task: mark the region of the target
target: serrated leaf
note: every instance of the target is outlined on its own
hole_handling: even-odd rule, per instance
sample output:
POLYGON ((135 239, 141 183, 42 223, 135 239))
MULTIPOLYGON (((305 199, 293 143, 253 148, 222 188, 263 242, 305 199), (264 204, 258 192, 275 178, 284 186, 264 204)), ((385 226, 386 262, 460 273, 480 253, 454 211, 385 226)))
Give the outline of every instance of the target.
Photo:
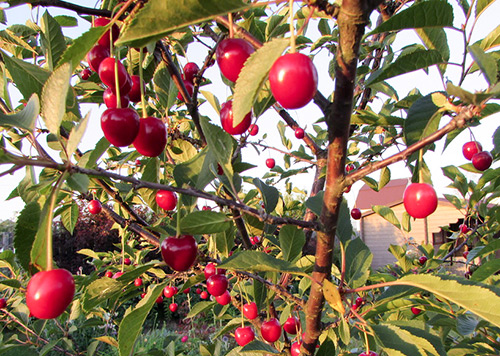
POLYGON ((155 41, 163 37, 170 32, 191 25, 212 19, 216 16, 238 11, 245 9, 251 5, 238 0, 188 0, 178 1, 150 0, 144 6, 134 17, 132 21, 126 26, 116 44, 117 46, 128 45, 132 47, 141 47, 150 42, 155 41))
POLYGON ((330 281, 328 280, 324 280, 323 283, 323 292, 325 299, 332 308, 337 311, 343 315, 345 313, 345 309, 342 303, 342 300, 339 292, 337 287, 330 281))
POLYGON ((416 31, 419 36, 427 49, 433 49, 437 50, 441 53, 444 63, 439 65, 439 68, 442 75, 445 73, 450 56, 450 51, 445 30, 443 28, 439 28, 435 27, 431 28, 427 27, 427 28, 416 29, 416 31))
POLYGON ((266 79, 269 71, 274 63, 282 54, 289 44, 289 39, 283 38, 279 38, 266 43, 260 48, 255 51, 247 60, 240 73, 236 82, 233 102, 232 106, 233 110, 233 125, 235 126, 242 122, 245 116, 251 111, 259 90, 266 79))
POLYGON ((181 187, 185 184, 198 189, 204 189, 215 177, 210 171, 210 166, 216 164, 213 156, 206 147, 193 157, 181 163, 176 164, 173 173, 177 186, 181 187))
POLYGON ((494 3, 494 0, 479 0, 476 2, 475 15, 476 19, 483 14, 484 11, 493 3, 494 3))
POLYGON ((57 21, 46 10, 41 19, 41 43, 49 69, 52 71, 62 54, 66 49, 66 43, 62 32, 61 27, 57 21))
POLYGON ((367 35, 405 29, 432 27, 453 27, 453 7, 448 3, 444 1, 435 0, 415 3, 410 7, 394 15, 390 18, 382 23, 367 35))
POLYGON ((269 272, 288 273, 302 275, 305 273, 290 263, 284 260, 278 259, 263 252, 257 251, 243 251, 234 254, 223 262, 219 267, 225 269, 258 272, 269 272))
POLYGON ((0 112, 0 126, 12 126, 22 128, 29 131, 33 131, 35 127, 36 121, 40 112, 40 106, 39 99, 37 94, 33 94, 30 98, 26 106, 21 111, 14 114, 10 114, 8 115, 0 112))
POLYGON ((90 182, 89 176, 88 176, 84 174, 77 173, 75 173, 67 177, 66 182, 71 189, 79 192, 83 194, 87 192, 90 182))
POLYGON ((27 271, 30 269, 30 253, 38 228, 41 211, 40 207, 36 201, 32 201, 26 205, 17 218, 14 236, 14 249, 15 249, 17 258, 23 268, 27 271))
POLYGON ((231 219, 224 214, 207 210, 208 211, 195 211, 183 217, 180 223, 180 229, 183 234, 197 235, 206 234, 212 234, 225 231, 231 227, 231 219))
POLYGON ((216 248, 218 252, 221 256, 225 258, 229 257, 231 251, 234 246, 234 240, 236 235, 234 225, 231 225, 231 227, 223 232, 216 234, 215 238, 215 242, 216 248))
POLYGON ((500 45, 500 25, 499 25, 484 38, 480 43, 480 47, 485 51, 486 51, 492 48, 500 45))
POLYGON ((439 106, 437 106, 433 96, 438 95, 442 96, 442 93, 433 93, 419 99, 413 103, 408 112, 408 115, 405 121, 404 132, 406 143, 409 146, 414 143, 434 132, 438 129, 442 114, 439 110, 439 106))
POLYGON ((341 204, 339 214, 339 218, 337 224, 337 229, 336 234, 341 242, 345 243, 345 242, 350 240, 352 236, 353 229, 351 220, 350 211, 348 207, 347 200, 343 197, 341 204))
POLYGON ((376 206, 372 206, 373 211, 375 212, 399 229, 401 228, 401 227, 400 223, 393 210, 390 208, 386 206, 378 205, 374 205, 376 206))
POLYGON ((497 74, 498 70, 497 61, 492 55, 483 51, 477 43, 468 47, 468 51, 474 59, 476 63, 479 67, 489 85, 495 84, 497 81, 497 74))
POLYGON ((59 61, 58 66, 68 62, 71 64, 71 68, 77 68, 82 60, 84 60, 87 54, 90 50, 96 43, 100 37, 104 34, 107 28, 106 26, 100 26, 96 27, 93 27, 79 37, 74 40, 72 44, 68 47, 62 55, 59 61))
POLYGON ((479 267, 472 275, 471 279, 475 281, 482 281, 486 279, 494 274, 500 270, 500 259, 495 259, 485 262, 483 262, 479 267))
MULTIPOLYGON (((443 59, 441 53, 436 50, 429 50, 418 49, 401 55, 393 62, 373 73, 366 81, 366 85, 369 86, 374 83, 380 82, 387 79, 421 69, 427 68, 433 65, 442 63, 443 59)), ((425 3, 432 2, 433 1, 429 1, 425 3)))
POLYGON ((79 213, 79 208, 78 206, 74 201, 67 206, 67 208, 62 211, 61 216, 61 220, 65 228, 71 233, 72 235, 78 219, 79 213))
POLYGON ((284 259, 290 262, 295 262, 302 254, 302 249, 305 243, 305 235, 303 230, 299 230, 296 226, 290 225, 286 225, 280 228, 279 237, 280 245, 284 259))
POLYGON ((84 293, 82 297, 82 306, 84 310, 89 311, 104 301, 108 300, 111 296, 115 295, 123 290, 125 283, 118 280, 119 279, 105 278, 99 278, 91 283, 87 286, 84 293))
POLYGON ((229 181, 232 181, 233 171, 231 160, 234 148, 234 141, 232 137, 221 128, 212 124, 205 118, 201 118, 200 123, 208 144, 210 150, 222 168, 226 176, 228 176, 229 181))
POLYGON ((76 27, 78 24, 78 22, 76 18, 71 16, 65 15, 58 15, 53 17, 61 27, 76 27))
POLYGON ((253 183, 257 188, 261 194, 263 201, 264 205, 264 209, 267 213, 271 213, 275 209, 279 199, 279 192, 277 188, 268 185, 263 182, 258 178, 254 178, 253 183))
POLYGON ((66 150, 67 155, 69 160, 73 154, 76 150, 81 141, 82 138, 86 130, 89 117, 90 117, 90 110, 87 114, 70 133, 67 143, 66 150))
POLYGON ((41 98, 42 104, 42 116, 49 131, 54 135, 59 136, 59 129, 66 110, 66 95, 70 86, 71 66, 69 63, 65 63, 55 70, 44 85, 41 98))
MULTIPOLYGON (((219 101, 215 95, 211 92, 209 91, 205 91, 201 90, 199 91, 216 112, 218 115, 220 112, 220 105, 219 101)), ((237 125, 232 125, 235 126, 237 125)))

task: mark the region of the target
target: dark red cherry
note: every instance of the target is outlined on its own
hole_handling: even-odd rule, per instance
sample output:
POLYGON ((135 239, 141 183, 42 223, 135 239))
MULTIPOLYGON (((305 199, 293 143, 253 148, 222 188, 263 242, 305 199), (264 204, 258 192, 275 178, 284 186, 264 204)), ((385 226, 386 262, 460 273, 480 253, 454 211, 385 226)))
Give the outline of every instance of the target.
POLYGON ((0 298, 0 309, 4 309, 7 305, 7 302, 5 298, 0 298))
POLYGON ((422 310, 418 308, 414 307, 411 307, 411 311, 414 315, 418 315, 420 314, 422 310))
POLYGON ((484 171, 488 169, 491 165, 493 160, 492 154, 490 152, 486 151, 482 151, 477 153, 472 156, 472 163, 475 168, 480 171, 484 171))
POLYGON ((463 145, 462 150, 463 154, 466 159, 471 160, 474 155, 482 151, 482 146, 479 142, 475 141, 471 141, 467 142, 463 145))
POLYGON ((418 260, 420 265, 424 265, 427 261, 429 259, 425 256, 421 256, 418 260))
POLYGON ((283 329, 289 334, 291 334, 295 335, 300 329, 300 322, 298 318, 294 316, 292 316, 288 318, 283 325, 283 329))
POLYGON ((141 278, 139 277, 134 280, 134 284, 137 288, 138 287, 142 286, 143 282, 141 278))
POLYGON ((301 128, 297 128, 294 133, 296 138, 299 139, 303 139, 305 135, 305 133, 303 129, 301 128))
MULTIPOLYGON (((110 46, 111 39, 110 38, 110 32, 108 29, 101 37, 97 42, 101 45, 109 48, 110 46)), ((94 21, 94 27, 105 26, 109 24, 111 19, 99 17, 101 18, 96 18, 94 21)), ((114 23, 111 27, 113 42, 114 43, 119 36, 120 32, 120 31, 119 27, 115 24, 114 23)))
POLYGON ((232 102, 231 100, 223 104, 222 104, 220 112, 221 122, 223 129, 227 132, 232 135, 238 135, 242 134, 247 131, 251 123, 251 113, 249 113, 244 117, 243 121, 236 126, 233 125, 233 119, 232 102))
POLYGON ((355 208, 354 207, 351 211, 351 217, 356 220, 359 220, 361 218, 362 214, 360 210, 361 209, 355 208))
MULTIPOLYGON (((107 87, 103 93, 103 101, 107 108, 117 108, 117 97, 115 93, 112 89, 113 88, 107 87)), ((129 99, 128 95, 120 95, 120 108, 124 108, 128 107, 129 103, 129 99)))
POLYGON ((118 147, 129 146, 135 139, 139 133, 140 125, 140 118, 135 110, 128 108, 116 108, 112 109, 108 109, 101 115, 101 127, 106 138, 113 145, 118 147))
POLYGON ((102 205, 100 202, 100 201, 93 199, 95 200, 91 200, 88 205, 88 210, 92 215, 99 214, 102 210, 102 205))
POLYGON ((136 103, 141 101, 141 91, 140 86, 142 82, 143 89, 145 90, 145 85, 144 81, 141 80, 139 76, 135 75, 131 76, 132 85, 130 90, 128 94, 130 101, 136 103))
POLYGON ((209 295, 207 291, 202 291, 200 294, 200 298, 204 300, 208 299, 209 295))
POLYGON ((228 38, 221 41, 216 50, 216 54, 217 62, 222 73, 227 79, 235 83, 246 60, 255 50, 250 43, 243 39, 228 38))
MULTIPOLYGON (((192 83, 184 79, 183 81, 187 91, 190 97, 191 97, 193 93, 194 87, 192 83)), ((177 94, 177 99, 184 102, 184 99, 181 92, 179 90, 178 96, 177 94)))
POLYGON ((110 55, 109 47, 107 47, 100 45, 96 45, 88 52, 87 57, 87 61, 90 67, 94 72, 98 72, 100 65, 104 59, 108 58, 110 55))
POLYGON ((133 143, 134 147, 141 155, 149 157, 155 157, 160 155, 164 151, 167 141, 167 130, 165 125, 162 120, 154 117, 147 117, 140 120, 140 127, 139 132, 133 143))
POLYGON ((189 62, 184 66, 183 71, 184 69, 184 78, 189 82, 194 84, 194 79, 196 75, 199 71, 200 70, 197 64, 193 62, 189 62))
POLYGON ((173 236, 164 239, 161 244, 161 250, 162 258, 169 267, 176 271, 186 271, 193 265, 198 253, 197 243, 193 236, 189 235, 182 235, 178 237, 173 236))
POLYGON ((317 90, 318 78, 316 69, 313 63, 309 57, 300 53, 288 53, 277 59, 271 68, 269 75, 270 87, 273 95, 280 105, 286 109, 297 109, 303 107, 311 101, 317 90))
POLYGON ((436 192, 432 186, 426 183, 411 183, 405 190, 403 198, 404 207, 409 215, 415 218, 424 218, 430 215, 436 210, 438 201, 436 192))
POLYGON ((108 57, 103 60, 100 65, 98 73, 101 80, 105 85, 114 89, 116 88, 115 76, 115 72, 117 73, 118 81, 120 89, 120 94, 123 95, 127 94, 130 90, 132 86, 132 81, 123 64, 117 59, 112 57, 108 57), (116 64, 116 70, 115 70, 115 62, 116 64))
POLYGON ((226 276, 221 274, 217 274, 212 276, 207 280, 207 289, 209 293, 215 297, 222 295, 227 289, 228 287, 228 281, 226 276))
POLYGON ((226 270, 225 269, 217 268, 216 269, 216 265, 213 263, 209 263, 205 266, 204 271, 204 273, 205 279, 209 279, 212 276, 216 274, 225 274, 226 270))
POLYGON ((92 72, 89 68, 85 68, 85 70, 84 68, 80 74, 81 78, 84 80, 88 80, 92 73, 92 72))
POLYGON ((126 265, 131 265, 132 262, 131 259, 127 257, 128 258, 124 258, 123 263, 126 265))
POLYGON ((294 356, 299 356, 300 354, 300 352, 301 342, 297 341, 298 342, 294 342, 291 346, 291 355, 294 356))
POLYGON ((104 275, 105 277, 112 278, 113 276, 113 272, 111 271, 106 271, 104 275))
POLYGON ((159 190, 156 194, 156 195, 155 199, 159 207, 165 210, 169 211, 174 210, 177 204, 177 196, 175 192, 164 190, 159 190))

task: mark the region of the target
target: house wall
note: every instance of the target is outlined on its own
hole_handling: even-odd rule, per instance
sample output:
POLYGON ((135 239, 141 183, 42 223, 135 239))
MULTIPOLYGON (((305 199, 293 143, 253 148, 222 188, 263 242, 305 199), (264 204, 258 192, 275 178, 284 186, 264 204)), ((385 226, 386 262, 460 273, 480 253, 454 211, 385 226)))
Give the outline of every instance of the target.
MULTIPOLYGON (((425 241, 425 226, 424 219, 411 219, 411 230, 409 234, 404 234, 390 223, 377 214, 364 215, 361 221, 361 236, 365 243, 370 249, 374 256, 372 264, 372 268, 376 269, 385 265, 396 262, 395 257, 388 251, 390 244, 404 245, 411 236, 414 242, 422 245, 425 241)), ((456 223, 459 218, 463 218, 463 215, 449 202, 440 200, 436 211, 427 218, 429 243, 432 244, 432 233, 441 231, 440 226, 446 226, 452 223, 456 223)), ((403 204, 401 203, 391 207, 397 217, 401 221, 404 210, 403 204)))

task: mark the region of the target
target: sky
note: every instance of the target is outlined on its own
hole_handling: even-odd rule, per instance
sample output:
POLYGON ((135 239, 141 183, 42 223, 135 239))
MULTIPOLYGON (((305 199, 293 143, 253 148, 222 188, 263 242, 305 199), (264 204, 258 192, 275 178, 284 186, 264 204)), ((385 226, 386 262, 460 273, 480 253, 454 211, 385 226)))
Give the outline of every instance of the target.
MULTIPOLYGON (((461 152, 462 145, 470 139, 470 134, 467 130, 461 133, 443 152, 443 142, 438 142, 435 152, 430 152, 424 157, 433 175, 433 183, 439 195, 450 193, 445 187, 451 182, 441 174, 441 167, 448 165, 459 165, 467 163, 461 152)), ((387 80, 397 91, 400 98, 416 87, 425 95, 444 88, 435 68, 431 68, 428 75, 422 70, 387 80)), ((5 199, 24 176, 23 170, 11 176, 0 178, 0 220, 14 217, 23 207, 23 202, 18 198, 7 201, 5 199)), ((261 139, 263 134, 267 132, 267 138, 262 143, 282 149, 276 124, 281 120, 278 114, 271 109, 258 119, 259 133, 254 139, 261 139)), ((91 110, 91 117, 87 131, 79 148, 83 151, 91 149, 102 136, 100 125, 100 115, 106 108, 88 105, 81 111, 91 110)), ((276 165, 284 167, 282 154, 268 150, 258 155, 252 148, 244 151, 244 160, 258 166, 247 173, 251 175, 261 177, 268 169, 265 165, 265 160, 270 157, 276 158, 276 165)), ((481 125, 471 129, 476 139, 480 141, 485 151, 493 149, 492 134, 498 126, 499 115, 494 115, 483 120, 481 125)), ((500 13, 500 2, 494 2, 476 25, 473 34, 473 40, 481 38, 499 24, 493 15, 500 13)), ((290 111, 291 116, 309 133, 313 133, 312 124, 323 115, 313 103, 301 109, 290 111)), ((334 83, 326 73, 331 57, 324 51, 315 56, 314 62, 319 72, 319 89, 326 97, 331 91, 334 83)), ((214 83, 201 89, 211 91, 222 103, 231 93, 230 89, 222 83, 217 65, 213 65, 204 75, 214 83)), ((29 18, 36 19, 37 10, 30 11, 26 6, 6 10, 8 24, 23 23, 29 18)), ((451 46, 456 43, 459 47, 451 48, 452 55, 451 61, 460 62, 463 41, 457 31, 447 30, 451 46)), ((413 43, 421 43, 413 31, 406 30, 397 36, 394 47, 398 48, 413 43)), ((201 65, 206 53, 206 48, 199 44, 190 46, 187 56, 189 61, 193 61, 201 65)), ((471 91, 486 89, 486 81, 480 76, 474 76, 463 84, 464 88, 471 91)), ((79 19, 79 28, 64 28, 64 35, 74 38, 90 27, 85 20, 79 19)), ((392 178, 409 178, 409 172, 402 162, 391 166, 392 178)), ((312 182, 312 175, 303 175, 293 180, 300 189, 310 190, 312 182)), ((351 207, 355 205, 356 194, 364 183, 358 181, 346 196, 351 207)), ((201 113, 215 120, 217 115, 207 102, 200 107, 201 113)), ((446 74, 448 79, 457 84, 459 73, 455 67, 450 66, 446 74)), ((287 129, 287 136, 294 144, 292 150, 298 148, 300 141, 294 138, 292 129, 287 129)), ((459 26, 464 21, 461 11, 455 8, 455 26, 459 26)), ((49 8, 50 15, 69 13, 55 8, 49 8)), ((80 0, 72 2, 88 6, 88 2, 80 0)), ((466 174, 471 177, 480 177, 476 174, 466 174)), ((446 124, 447 120, 443 118, 441 125, 446 124)), ((38 16, 42 15, 44 10, 40 9, 38 16)), ((309 38, 315 36, 308 33, 309 38)), ((377 177, 377 173, 371 176, 377 177)))

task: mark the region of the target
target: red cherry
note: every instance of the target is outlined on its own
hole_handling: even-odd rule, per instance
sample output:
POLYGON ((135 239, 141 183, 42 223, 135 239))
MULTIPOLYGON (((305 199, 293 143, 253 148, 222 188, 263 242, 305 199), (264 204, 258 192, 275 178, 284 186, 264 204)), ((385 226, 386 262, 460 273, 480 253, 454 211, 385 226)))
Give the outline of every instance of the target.
POLYGON ((294 342, 291 346, 291 355, 294 356, 299 356, 300 354, 300 352, 301 342, 294 342))
POLYGON ((84 68, 80 74, 81 78, 84 80, 88 80, 92 73, 92 72, 89 68, 85 68, 85 70, 84 68))
POLYGON ((200 294, 200 298, 206 300, 204 299, 208 299, 209 296, 207 291, 202 291, 200 294))
POLYGON ((120 271, 118 272, 117 272, 111 277, 114 279, 116 279, 120 277, 125 273, 120 271))
POLYGON ((202 211, 210 211, 211 209, 211 207, 207 206, 203 206, 202 209, 202 211))
POLYGON ((272 158, 270 158, 266 160, 266 166, 271 169, 275 167, 275 160, 272 158))
POLYGON ((100 65, 104 59, 108 58, 110 55, 109 47, 107 47, 99 45, 95 45, 87 54, 87 61, 90 67, 94 72, 98 72, 100 65))
POLYGON ((224 269, 216 268, 216 265, 213 263, 209 263, 204 269, 205 280, 216 274, 225 274, 226 272, 226 270, 224 269))
POLYGON ((163 296, 161 295, 156 299, 155 303, 159 304, 163 303, 163 296))
POLYGON ((140 125, 140 120, 139 116, 135 110, 128 108, 115 108, 113 109, 108 109, 101 115, 101 127, 106 138, 112 145, 119 147, 129 146, 135 139, 139 133, 140 125))
POLYGON ((359 220, 361 218, 362 214, 360 210, 361 209, 355 208, 354 207, 351 211, 351 217, 356 220, 359 220))
POLYGON ((92 215, 99 214, 102 210, 102 206, 100 202, 100 201, 93 199, 95 200, 91 200, 88 205, 88 210, 92 215))
POLYGON ((217 164, 217 174, 219 175, 223 175, 224 173, 223 168, 219 165, 221 164, 217 164))
POLYGON ((112 57, 108 57, 103 60, 100 65, 98 73, 101 80, 107 86, 112 88, 116 88, 115 81, 115 72, 117 73, 120 90, 120 94, 123 95, 127 94, 130 90, 132 85, 132 81, 123 64, 117 59, 112 57), (115 71, 115 61, 117 67, 117 71, 115 71))
POLYGON ((135 161, 135 165, 138 166, 142 165, 141 164, 141 160, 137 159, 135 161))
POLYGON ((281 334, 281 326, 279 322, 276 318, 271 318, 271 319, 267 321, 262 323, 261 328, 261 334, 264 340, 268 341, 268 342, 272 343, 276 341, 280 338, 281 334))
POLYGON ((163 291, 163 295, 167 298, 169 298, 173 297, 176 293, 175 287, 170 286, 166 286, 163 291))
POLYGON ((426 256, 421 256, 418 261, 420 261, 418 262, 422 265, 424 265, 427 261, 428 260, 426 256))
POLYGON ((421 309, 415 307, 411 307, 411 312, 415 315, 419 315, 421 313, 421 309))
POLYGON ((243 314, 247 319, 252 320, 258 317, 258 310, 257 306, 255 302, 250 302, 252 303, 248 303, 243 306, 243 314))
POLYGON ((255 335, 251 327, 247 326, 248 327, 238 327, 235 331, 235 339, 239 346, 244 346, 246 345, 255 339, 255 335))
POLYGON ((460 228, 460 232, 464 234, 468 233, 470 230, 467 225, 463 224, 462 224, 458 227, 460 228))
POLYGON ((216 56, 217 62, 222 73, 227 79, 235 83, 239 74, 247 58, 255 51, 251 44, 245 40, 241 39, 229 38, 221 41, 216 50, 216 56))
POLYGON ((365 302, 364 298, 360 297, 357 297, 355 301, 355 305, 359 306, 363 304, 365 302))
POLYGON ((350 185, 346 187, 344 191, 345 193, 349 193, 351 189, 352 185, 350 185))
POLYGON ((196 292, 196 294, 200 295, 202 292, 200 288, 197 288, 195 292, 196 292))
POLYGON ((477 153, 472 156, 472 163, 475 168, 480 171, 484 171, 488 169, 491 165, 493 160, 493 158, 490 152, 486 151, 482 151, 482 152, 477 153))
POLYGON ((436 210, 437 206, 437 195, 433 187, 426 183, 412 183, 406 188, 404 193, 403 200, 404 206, 409 215, 415 218, 424 218, 430 215, 436 210))
POLYGON ((223 129, 227 132, 232 135, 238 135, 242 134, 247 131, 251 123, 251 113, 249 113, 244 117, 243 121, 236 126, 233 125, 233 117, 232 104, 232 100, 222 104, 220 112, 221 122, 223 129))
POLYGON ((136 278, 134 282, 134 284, 137 288, 138 287, 142 286, 143 282, 141 278, 136 278))
POLYGON ((230 303, 231 301, 231 297, 229 291, 226 290, 222 295, 215 297, 215 301, 216 300, 218 304, 222 305, 226 305, 230 303))
POLYGON ((186 271, 193 265, 198 253, 197 243, 193 236, 189 235, 182 235, 178 238, 174 236, 163 239, 161 246, 161 252, 163 259, 169 267, 176 271, 186 271))
MULTIPOLYGON (((184 84, 189 95, 191 97, 193 93, 194 87, 192 83, 186 80, 183 80, 184 84)), ((184 99, 181 92, 179 90, 177 97, 177 99, 184 102, 184 99)))
POLYGON ((188 62, 184 67, 183 69, 184 73, 184 77, 188 82, 193 83, 194 83, 194 79, 197 74, 199 71, 200 70, 197 64, 193 62, 188 62))
POLYGON ((140 120, 140 126, 138 135, 133 142, 133 146, 141 155, 149 157, 155 157, 160 155, 164 151, 167 141, 167 130, 165 125, 162 120, 154 117, 147 117, 140 120))
POLYGON ((253 125, 252 124, 248 130, 250 132, 248 133, 252 136, 256 136, 257 135, 259 131, 259 127, 255 124, 254 124, 253 125))
POLYGON ((367 352, 364 352, 359 355, 360 356, 377 356, 379 355, 375 352, 371 351, 367 352))
MULTIPOLYGON (((107 108, 117 108, 117 98, 116 93, 112 90, 114 89, 107 87, 103 93, 103 101, 107 108)), ((129 103, 129 99, 128 95, 120 95, 120 108, 124 108, 128 107, 129 103)))
POLYGON ((141 80, 139 76, 135 75, 131 75, 132 84, 131 88, 128 94, 130 101, 136 103, 141 101, 141 94, 140 85, 142 84, 144 90, 145 92, 145 85, 144 81, 141 80))
POLYGON ((132 262, 131 259, 127 257, 128 258, 124 258, 123 263, 126 265, 131 265, 132 262))
POLYGON ((0 309, 4 309, 7 305, 6 299, 4 298, 0 298, 0 309))
POLYGON ((144 292, 142 293, 141 293, 140 297, 143 299, 146 295, 146 293, 144 292))
POLYGON ((156 194, 156 198, 155 199, 158 206, 164 210, 170 211, 175 209, 175 208, 177 204, 177 196, 175 192, 163 190, 159 190, 156 194))
POLYGON ((303 129, 301 128, 297 128, 294 133, 296 138, 299 139, 303 139, 305 135, 305 133, 303 129))
MULTIPOLYGON (((101 37, 97 42, 101 45, 109 48, 110 44, 110 32, 108 29, 101 37)), ((96 18, 94 21, 94 27, 105 26, 109 24, 111 19, 99 17, 101 18, 96 18)), ((119 36, 120 32, 120 31, 119 27, 115 24, 114 23, 111 27, 113 42, 114 43, 119 36)))
POLYGON ((215 297, 222 295, 227 290, 228 286, 228 281, 225 275, 220 274, 216 274, 212 276, 207 280, 207 289, 209 293, 215 297))
POLYGON ((42 319, 50 319, 55 318, 62 314, 71 302, 73 298, 75 290, 75 285, 73 277, 71 273, 64 269, 54 269, 47 271, 42 271, 35 274, 29 281, 26 292, 26 302, 31 314, 37 318, 42 319))
POLYGON ((270 87, 273 95, 280 105, 286 109, 297 109, 303 107, 311 101, 317 90, 318 78, 316 69, 313 63, 309 57, 303 54, 298 53, 289 53, 278 58, 271 68, 269 75, 270 87))
POLYGON ((183 290, 183 294, 189 294, 190 290, 190 288, 187 288, 183 290))
POLYGON ((172 312, 176 312, 178 308, 178 304, 176 303, 171 303, 169 306, 170 311, 172 312))
POLYGON ((113 272, 111 271, 106 271, 104 275, 105 277, 112 278, 113 276, 113 272))
POLYGON ((469 254, 469 251, 465 251, 463 252, 463 256, 466 260, 469 254))
POLYGON ((185 335, 181 338, 181 342, 184 343, 186 343, 188 340, 189 339, 187 335, 185 335))
POLYGON ((471 160, 474 155, 482 151, 482 146, 479 142, 475 141, 471 141, 467 142, 463 145, 462 150, 464 156, 467 160, 471 160))
POLYGON ((293 335, 297 334, 298 330, 300 330, 300 322, 298 318, 294 316, 292 316, 288 318, 283 325, 283 329, 289 334, 293 334, 293 335))
POLYGON ((348 164, 345 166, 345 170, 347 173, 354 170, 355 169, 355 165, 353 164, 348 164))

